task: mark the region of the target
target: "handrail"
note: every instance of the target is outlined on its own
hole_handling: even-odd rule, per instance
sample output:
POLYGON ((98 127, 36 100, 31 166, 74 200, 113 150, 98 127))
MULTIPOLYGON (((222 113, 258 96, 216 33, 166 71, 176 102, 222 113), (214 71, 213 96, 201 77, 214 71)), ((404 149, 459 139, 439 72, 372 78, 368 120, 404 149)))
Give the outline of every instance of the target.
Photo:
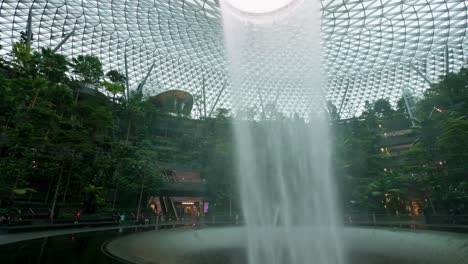
MULTIPOLYGON (((17 230, 22 230, 27 231, 37 229, 43 230, 60 228, 77 227, 87 227, 107 225, 123 226, 128 225, 139 224, 143 226, 148 225, 155 225, 159 227, 176 226, 224 225, 240 225, 245 223, 238 215, 216 214, 193 218, 189 218, 176 220, 166 219, 160 217, 154 216, 138 221, 133 217, 129 217, 123 222, 111 217, 91 219, 85 219, 76 224, 70 219, 59 221, 53 224, 42 222, 37 222, 37 224, 27 224, 29 221, 23 221, 23 224, 16 224, 0 225, 0 231, 17 230)), ((348 214, 343 217, 343 223, 347 226, 364 226, 387 227, 393 227, 422 229, 453 230, 468 231, 468 214, 454 215, 421 215, 417 216, 411 215, 393 215, 369 213, 367 214, 348 214)))

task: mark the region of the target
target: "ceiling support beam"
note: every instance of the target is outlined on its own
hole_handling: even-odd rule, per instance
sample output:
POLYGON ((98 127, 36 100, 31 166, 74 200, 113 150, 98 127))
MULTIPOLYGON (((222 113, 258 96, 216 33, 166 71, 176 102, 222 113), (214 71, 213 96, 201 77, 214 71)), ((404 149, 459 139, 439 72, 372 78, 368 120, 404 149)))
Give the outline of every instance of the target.
POLYGON ((74 30, 72 31, 66 35, 65 36, 56 47, 52 50, 54 53, 58 51, 67 40, 74 34, 74 30))
POLYGON ((205 76, 203 73, 202 88, 203 101, 204 113, 204 118, 208 117, 207 116, 206 102, 206 98, 205 81, 205 76))
POLYGON ((226 88, 227 84, 227 81, 226 81, 220 91, 209 113, 208 117, 210 118, 217 105, 220 98, 223 93, 225 88, 226 88))
POLYGON ((405 102, 406 109, 411 121, 412 125, 415 126, 417 126, 416 125, 415 121, 419 121, 418 120, 416 116, 416 103, 412 94, 410 90, 406 89, 403 89, 402 94, 403 98, 405 102))
POLYGON ((346 100, 347 93, 349 89, 349 79, 347 79, 347 85, 344 93, 343 98, 341 101, 341 103, 339 107, 338 114, 338 116, 340 116, 344 105, 344 103, 347 99, 346 100))
POLYGON ((143 86, 146 84, 147 80, 149 77, 155 65, 155 64, 154 60, 152 64, 150 67, 150 68, 142 81, 139 85, 137 89, 137 93, 141 95, 143 94, 143 86))
POLYGON ((420 71, 412 64, 410 64, 410 67, 415 70, 418 74, 419 75, 422 77, 427 84, 432 85, 432 83, 433 83, 431 79, 430 79, 420 71))
POLYGON ((449 65, 450 67, 449 52, 449 48, 447 44, 445 47, 445 75, 448 76, 450 72, 450 68, 449 65))
POLYGON ((26 39, 26 43, 27 45, 31 45, 32 37, 32 5, 31 7, 28 14, 27 24, 26 35, 27 33, 26 39))
POLYGON ((127 50, 126 46, 125 44, 124 60, 125 68, 126 86, 127 102, 130 100, 129 81, 128 67, 127 50))

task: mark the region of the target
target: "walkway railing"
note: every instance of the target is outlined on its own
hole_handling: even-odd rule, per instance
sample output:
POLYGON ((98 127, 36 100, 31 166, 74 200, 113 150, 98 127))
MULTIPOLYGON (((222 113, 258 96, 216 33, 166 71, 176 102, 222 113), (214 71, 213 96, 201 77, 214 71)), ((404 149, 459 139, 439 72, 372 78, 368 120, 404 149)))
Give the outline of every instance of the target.
MULTIPOLYGON (((152 215, 143 218, 138 221, 129 212, 124 222, 111 216, 103 218, 96 218, 84 219, 75 224, 72 218, 68 219, 56 220, 53 225, 48 222, 38 222, 35 224, 30 224, 26 221, 20 222, 13 222, 7 225, 0 225, 0 233, 28 232, 58 229, 73 228, 84 228, 109 226, 126 226, 130 225, 153 226, 160 228, 200 226, 237 225, 242 225, 243 221, 238 215, 216 214, 211 214, 201 217, 193 217, 181 218, 178 220, 168 219, 164 217, 152 215)), ((407 215, 396 215, 376 214, 371 213, 367 214, 349 214, 345 215, 343 221, 345 225, 349 226, 390 227, 437 230, 461 232, 468 232, 468 215, 421 215, 417 216, 407 215)))
POLYGON ((370 213, 368 214, 350 214, 346 215, 344 221, 346 225, 370 226, 387 227, 412 228, 415 229, 425 229, 447 231, 468 232, 468 215, 464 214, 442 215, 426 215, 422 214, 417 216, 409 215, 396 215, 376 214, 370 213))

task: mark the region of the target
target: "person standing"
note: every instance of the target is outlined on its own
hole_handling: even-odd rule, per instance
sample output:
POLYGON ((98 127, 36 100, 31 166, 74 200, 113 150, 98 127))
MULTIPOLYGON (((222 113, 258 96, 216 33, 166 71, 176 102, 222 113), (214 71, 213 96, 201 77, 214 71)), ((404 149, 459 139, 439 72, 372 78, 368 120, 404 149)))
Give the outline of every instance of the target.
POLYGON ((201 215, 199 210, 197 210, 196 213, 196 224, 194 225, 199 226, 200 224, 200 219, 201 215))
POLYGON ((74 212, 74 224, 77 224, 79 220, 79 217, 81 213, 81 211, 82 210, 78 209, 74 212))

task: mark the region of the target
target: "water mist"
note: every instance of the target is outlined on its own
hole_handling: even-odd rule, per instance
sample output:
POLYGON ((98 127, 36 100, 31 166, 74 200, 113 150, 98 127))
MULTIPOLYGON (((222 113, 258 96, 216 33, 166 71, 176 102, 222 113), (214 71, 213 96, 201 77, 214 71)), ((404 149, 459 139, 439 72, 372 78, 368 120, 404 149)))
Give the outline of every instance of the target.
POLYGON ((227 55, 230 72, 234 111, 238 118, 234 125, 237 151, 240 191, 243 216, 246 222, 248 258, 250 264, 300 263, 345 263, 338 233, 340 220, 336 203, 336 192, 331 178, 329 124, 321 82, 320 27, 320 2, 315 0, 225 0, 221 2, 227 55))

